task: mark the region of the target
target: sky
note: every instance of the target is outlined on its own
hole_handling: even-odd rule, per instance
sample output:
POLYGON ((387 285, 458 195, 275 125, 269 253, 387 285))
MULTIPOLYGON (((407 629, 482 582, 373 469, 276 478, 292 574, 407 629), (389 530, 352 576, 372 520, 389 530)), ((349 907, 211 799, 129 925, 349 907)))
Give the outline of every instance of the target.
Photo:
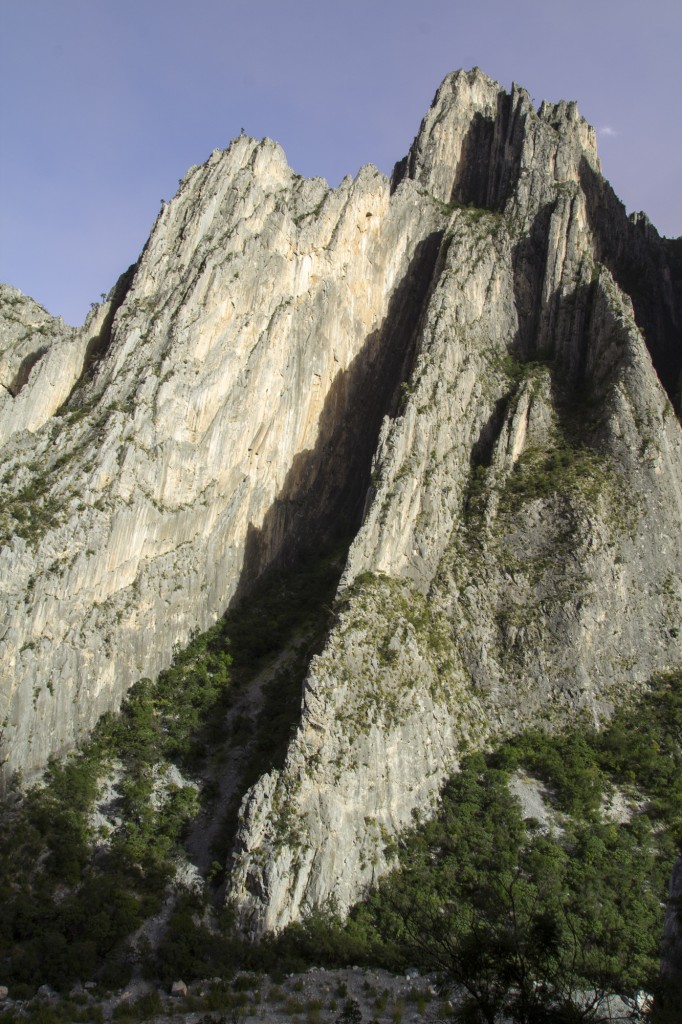
POLYGON ((602 170, 629 211, 644 210, 663 235, 682 235, 682 2, 676 0, 305 0, 0 0, 0 281, 14 285, 75 326, 140 253, 163 199, 170 200, 186 170, 240 133, 277 139, 296 173, 323 176, 333 185, 370 162, 386 173, 405 154, 442 78, 450 71, 477 65, 508 89, 513 81, 527 88, 534 100, 575 99, 583 116, 597 128, 602 170))

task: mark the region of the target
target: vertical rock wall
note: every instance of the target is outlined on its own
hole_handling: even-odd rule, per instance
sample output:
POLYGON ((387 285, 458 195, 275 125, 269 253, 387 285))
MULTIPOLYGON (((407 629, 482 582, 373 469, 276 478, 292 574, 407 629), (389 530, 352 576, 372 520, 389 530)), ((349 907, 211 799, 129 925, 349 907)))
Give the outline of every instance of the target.
POLYGON ((392 182, 368 166, 336 188, 294 175, 277 144, 243 137, 188 172, 171 204, 163 205, 141 258, 78 332, 55 323, 12 289, 2 291, 0 430, 3 445, 0 663, 3 772, 36 773, 50 756, 76 744, 141 675, 155 675, 195 630, 207 627, 267 567, 338 533, 355 533, 327 646, 310 665, 299 724, 284 769, 264 777, 244 798, 227 894, 247 932, 276 929, 332 898, 343 911, 386 867, 386 841, 437 801, 440 784, 464 752, 532 722, 555 727, 581 712, 599 719, 653 673, 682 662, 682 447, 674 408, 680 376, 680 274, 677 250, 641 220, 630 221, 601 177, 593 132, 571 104, 533 106, 522 88, 505 91, 477 70, 447 76, 392 182))
MULTIPOLYGON (((161 210, 140 262, 102 310, 95 311, 81 332, 65 332, 35 363, 19 395, 4 397, 15 430, 3 448, 4 545, 0 558, 3 616, 0 703, 5 778, 18 768, 28 776, 86 734, 103 711, 117 707, 128 686, 142 675, 155 675, 195 630, 208 627, 261 568, 307 544, 358 525, 379 425, 408 360, 414 328, 446 218, 436 205, 424 206, 412 184, 391 199, 388 180, 370 167, 332 191, 323 180, 305 181, 293 173, 276 143, 242 138, 188 173, 175 199, 161 210), (54 361, 61 369, 57 387, 51 374, 54 361)), ((14 361, 24 357, 14 344, 14 361)))
MULTIPOLYGON (((536 115, 521 89, 508 97, 480 73, 460 73, 445 80, 405 162, 396 169, 394 184, 414 179, 451 210, 429 303, 419 334, 416 363, 398 416, 385 421, 374 464, 372 501, 348 557, 337 624, 307 679, 301 723, 283 770, 266 776, 244 799, 229 896, 246 931, 275 930, 331 899, 343 912, 386 867, 386 841, 436 802, 440 786, 463 752, 533 723, 556 727, 581 712, 599 720, 654 672, 680 664, 682 650, 677 622, 682 608, 682 447, 678 420, 655 371, 631 305, 599 258, 605 241, 595 236, 581 174, 599 174, 593 134, 572 104, 543 105, 536 115), (462 205, 484 199, 492 210, 462 205)), ((630 230, 624 215, 611 234, 630 230)))

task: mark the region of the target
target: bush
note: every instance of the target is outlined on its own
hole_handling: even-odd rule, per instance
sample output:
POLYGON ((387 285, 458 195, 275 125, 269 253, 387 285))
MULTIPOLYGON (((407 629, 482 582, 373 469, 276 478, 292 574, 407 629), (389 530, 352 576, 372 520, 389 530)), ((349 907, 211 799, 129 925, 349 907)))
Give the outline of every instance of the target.
MULTIPOLYGON (((657 837, 646 818, 621 827, 598 821, 593 812, 592 784, 578 788, 591 797, 574 801, 578 809, 590 811, 586 819, 566 819, 563 834, 548 837, 526 828, 499 761, 515 762, 521 754, 528 762, 534 749, 533 734, 504 752, 491 767, 480 754, 469 759, 446 787, 439 816, 402 840, 401 870, 391 873, 353 914, 346 932, 364 935, 363 948, 374 948, 385 966, 399 970, 411 963, 438 974, 445 983, 465 988, 464 1010, 475 1019, 493 1020, 500 1014, 520 1022, 541 1019, 542 1014, 578 1013, 575 993, 590 989, 600 998, 609 992, 631 993, 640 988, 650 989, 657 975, 664 900, 674 851, 657 837)), ((564 736, 562 750, 573 751, 588 780, 595 779, 589 745, 564 736)), ((543 736, 536 754, 550 775, 558 769, 543 736)))

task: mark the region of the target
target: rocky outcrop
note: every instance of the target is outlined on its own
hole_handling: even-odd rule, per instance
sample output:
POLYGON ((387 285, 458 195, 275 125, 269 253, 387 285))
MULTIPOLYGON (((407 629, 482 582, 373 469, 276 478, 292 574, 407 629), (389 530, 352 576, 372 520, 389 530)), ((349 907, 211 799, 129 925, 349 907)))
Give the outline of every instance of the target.
MULTIPOLYGON (((418 338, 416 362, 399 415, 385 421, 378 448, 367 515, 349 553, 337 624, 307 680, 302 719, 283 771, 270 773, 245 798, 229 893, 246 931, 278 930, 313 906, 333 902, 343 912, 386 867, 386 841, 436 802, 441 784, 463 752, 528 724, 557 725, 581 712, 598 719, 654 672, 681 663, 682 457, 679 423, 657 377, 630 303, 599 258, 606 242, 592 231, 589 200, 581 185, 586 168, 599 175, 593 133, 570 103, 533 111, 522 89, 507 96, 482 75, 459 73, 443 84, 406 161, 395 170, 394 185, 414 179, 452 209, 418 338)), ((631 230, 623 213, 610 234, 631 230)))
POLYGON ((594 133, 571 104, 533 106, 524 89, 507 92, 476 69, 447 76, 408 155, 389 180, 370 167, 332 191, 323 180, 298 178, 275 143, 242 137, 187 174, 176 197, 162 208, 142 256, 80 331, 63 333, 42 351, 11 333, 3 344, 12 376, 24 365, 23 385, 5 397, 27 411, 11 422, 3 448, 1 702, 6 777, 17 767, 34 774, 50 755, 72 747, 141 675, 155 675, 194 631, 210 625, 262 570, 336 534, 354 534, 328 644, 310 665, 298 728, 283 769, 262 778, 244 798, 227 896, 247 932, 275 929, 330 900, 344 911, 387 866, 386 843, 417 813, 427 813, 462 752, 532 722, 554 726, 579 713, 602 717, 653 673, 682 662, 682 445, 673 405, 682 362, 679 345, 680 277, 675 246, 625 216, 601 178, 594 133), (633 236, 655 290, 625 287, 633 236))
MULTIPOLYGON (((291 171, 279 146, 243 137, 188 173, 175 199, 161 210, 142 258, 79 332, 67 332, 38 356, 20 393, 11 398, 14 433, 3 449, 2 653, 3 679, 0 702, 6 774, 21 768, 27 776, 86 734, 104 710, 115 708, 131 683, 168 665, 174 648, 221 615, 235 593, 263 568, 298 546, 358 524, 380 421, 409 359, 410 341, 447 217, 411 184, 392 200, 388 180, 368 167, 333 191, 321 180, 304 181, 291 171)), ((11 367, 25 358, 24 349, 10 337, 11 367)))
POLYGON ((79 376, 83 359, 83 345, 79 333, 65 325, 61 319, 51 317, 42 307, 16 289, 6 285, 0 285, 0 445, 13 434, 22 430, 36 431, 54 414, 68 397, 79 376), (25 387, 30 379, 30 387, 25 387))

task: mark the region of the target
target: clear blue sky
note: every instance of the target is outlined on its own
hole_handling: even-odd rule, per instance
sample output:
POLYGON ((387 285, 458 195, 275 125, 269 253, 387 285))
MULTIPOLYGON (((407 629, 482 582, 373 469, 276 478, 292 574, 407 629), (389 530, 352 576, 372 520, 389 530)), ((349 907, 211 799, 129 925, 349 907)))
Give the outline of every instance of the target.
POLYGON ((69 323, 81 323, 89 306, 140 253, 163 197, 169 200, 189 165, 201 162, 241 131, 279 140, 297 173, 325 176, 333 185, 369 161, 386 173, 406 151, 442 77, 451 70, 477 65, 507 87, 516 80, 537 100, 577 99, 581 112, 598 130, 603 171, 630 211, 644 209, 664 235, 682 235, 682 2, 676 0, 267 0, 0 0, 0 280, 17 286, 69 323))

